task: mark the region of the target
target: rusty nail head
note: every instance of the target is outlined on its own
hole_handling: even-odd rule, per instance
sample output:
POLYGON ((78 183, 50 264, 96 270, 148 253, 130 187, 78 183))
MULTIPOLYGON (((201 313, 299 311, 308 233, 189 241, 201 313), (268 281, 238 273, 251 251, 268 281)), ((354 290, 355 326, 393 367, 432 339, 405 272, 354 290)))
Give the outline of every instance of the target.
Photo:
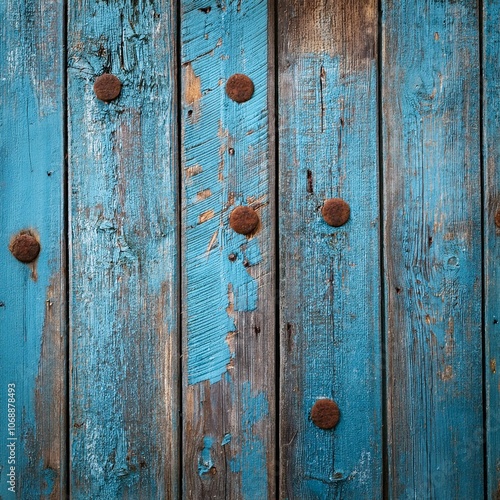
POLYGON ((115 99, 119 96, 121 91, 122 85, 119 79, 114 75, 107 73, 100 75, 95 81, 94 84, 94 91, 97 98, 105 102, 109 102, 115 99))
POLYGON ((236 261, 237 257, 234 253, 230 253, 232 254, 229 254, 228 259, 232 262, 236 261))
POLYGON ((255 210, 250 207, 246 206, 239 206, 234 209, 230 214, 229 223, 232 229, 236 232, 240 234, 248 235, 255 231, 259 223, 259 217, 255 210))
POLYGON ((16 259, 24 263, 31 263, 37 258, 40 252, 40 244, 36 238, 28 231, 22 231, 11 239, 9 246, 9 250, 16 259))
POLYGON ((340 417, 340 412, 337 404, 332 399, 321 399, 316 401, 311 410, 311 419, 316 426, 322 429, 333 429, 337 424, 340 417))
POLYGON ((349 220, 350 214, 350 208, 347 202, 340 198, 333 198, 325 201, 322 210, 322 215, 325 222, 331 226, 338 227, 342 226, 349 220))
POLYGON ((496 213, 495 218, 495 222, 496 226, 500 228, 500 208, 496 213))
POLYGON ((253 95, 254 91, 254 85, 251 79, 246 75, 237 73, 233 75, 227 80, 226 87, 226 92, 229 98, 236 102, 241 103, 245 102, 251 99, 253 95))

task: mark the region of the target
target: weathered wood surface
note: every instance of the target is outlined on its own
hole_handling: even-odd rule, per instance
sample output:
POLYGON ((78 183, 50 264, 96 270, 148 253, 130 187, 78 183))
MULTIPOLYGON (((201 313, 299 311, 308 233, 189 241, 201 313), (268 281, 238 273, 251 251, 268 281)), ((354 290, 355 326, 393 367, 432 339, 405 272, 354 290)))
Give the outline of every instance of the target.
POLYGON ((1 423, 0 466, 0 498, 63 498, 66 494, 66 334, 66 292, 65 239, 63 208, 65 175, 63 118, 64 100, 63 6, 60 2, 43 0, 0 1, 0 151, 0 419, 1 423), (9 253, 9 241, 21 230, 29 230, 39 239, 41 246, 39 257, 33 264, 22 264, 9 253), (9 426, 9 402, 15 416, 14 427, 9 426), (10 467, 14 467, 13 485, 9 484, 10 467))
POLYGON ((175 20, 171 1, 153 0, 146 2, 129 1, 115 2, 71 1, 69 7, 68 63, 69 67, 69 134, 71 217, 71 324, 72 346, 71 369, 71 498, 94 499, 131 498, 160 499, 177 497, 179 470, 178 334, 177 165, 175 46, 175 20), (95 78, 105 72, 114 73, 124 83, 120 97, 108 104, 98 100, 92 91, 95 78))
POLYGON ((486 416, 487 496, 488 500, 500 500, 500 323, 500 141, 500 29, 500 0, 486 0, 483 5, 483 67, 483 118, 484 198, 484 263, 485 281, 484 285, 485 297, 484 305, 485 311, 485 354, 486 416))
POLYGON ((66 28, 64 6, 50 0, 0 1, 0 145, 0 420, 4 422, 0 458, 0 498, 191 499, 443 498, 500 499, 499 271, 500 231, 499 123, 500 7, 499 0, 345 0, 183 0, 177 4, 163 0, 69 0, 66 28), (20 264, 7 250, 13 234, 28 229, 40 239, 42 250, 35 264, 20 264), (316 428, 309 417, 315 400, 327 397, 337 401, 342 416, 334 431, 316 428), (256 208, 261 223, 253 236, 237 235, 229 226, 229 214, 239 204, 256 208), (320 207, 331 196, 348 201, 352 214, 346 225, 333 229, 322 220, 320 207), (106 71, 117 75, 124 85, 119 99, 107 104, 98 100, 92 91, 95 78, 106 71), (233 73, 246 73, 256 85, 252 99, 239 105, 226 96, 225 83, 233 73), (15 438, 15 493, 8 491, 9 437, 15 438), (15 384, 15 428, 8 434, 8 384, 15 384), (69 216, 70 258, 66 263, 65 208, 69 216), (67 33, 68 88, 64 78, 64 29, 67 33), (273 138, 276 118, 279 139, 276 158, 273 138), (65 147, 69 157, 69 179, 65 167, 65 147), (70 305, 66 303, 68 264, 70 305))
POLYGON ((382 5, 382 78, 384 246, 387 336, 387 428, 389 496, 393 498, 435 498, 458 499, 483 497, 483 459, 481 223, 479 25, 479 14, 476 2, 471 0, 419 2, 383 0, 382 5))
POLYGON ((377 3, 373 0, 340 2, 315 0, 295 1, 281 0, 278 5, 278 32, 279 200, 281 366, 280 371, 280 497, 292 499, 347 498, 380 498, 382 494, 382 423, 378 155, 377 150, 377 3), (319 398, 330 398, 337 402, 341 415, 336 430, 320 430, 310 420, 311 407, 319 398), (350 203, 351 215, 346 225, 336 228, 327 225, 320 212, 325 199, 339 197, 350 203))
POLYGON ((269 116, 274 111, 268 93, 268 10, 266 1, 217 1, 183 0, 181 6, 182 109, 182 222, 181 229, 183 244, 183 429, 183 493, 185 498, 263 499, 275 497, 275 387, 273 257, 273 201, 272 196, 273 166, 269 141, 269 116), (253 236, 239 235, 228 226, 229 213, 239 205, 254 207, 260 218, 260 225, 253 236), (235 73, 244 73, 252 79, 256 90, 248 102, 235 103, 225 93, 226 80, 235 73))

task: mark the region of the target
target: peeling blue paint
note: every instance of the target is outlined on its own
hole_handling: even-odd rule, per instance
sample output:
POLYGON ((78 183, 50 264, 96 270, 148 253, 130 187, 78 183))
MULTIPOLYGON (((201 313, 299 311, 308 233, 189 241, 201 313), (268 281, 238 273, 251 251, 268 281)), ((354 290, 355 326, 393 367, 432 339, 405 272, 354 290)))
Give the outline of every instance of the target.
POLYGON ((242 435, 241 436, 241 451, 235 458, 230 461, 231 470, 236 473, 241 473, 242 490, 246 498, 251 499, 257 499, 266 490, 267 484, 266 450, 263 442, 259 439, 257 439, 253 431, 253 427, 269 414, 268 402, 265 394, 261 391, 253 396, 250 382, 245 382, 241 387, 241 396, 243 411, 241 418, 242 435))
POLYGON ((387 404, 388 436, 388 495, 392 498, 484 498, 483 402, 482 341, 481 283, 482 275, 481 229, 480 72, 479 3, 473 0, 420 2, 383 0, 382 5, 382 44, 391 50, 385 50, 382 92, 383 110, 382 133, 383 137, 384 255, 386 262, 385 312, 388 341, 386 345, 388 399, 387 404))
POLYGON ((64 236, 64 129, 63 125, 64 103, 63 61, 64 5, 51 1, 50 6, 43 0, 8 0, 0 2, 0 18, 2 22, 0 49, 0 239, 0 420, 0 498, 40 498, 58 489, 62 498, 65 480, 60 461, 64 455, 64 421, 51 409, 64 406, 64 395, 51 392, 56 382, 63 380, 66 361, 51 342, 57 335, 62 340, 66 335, 64 313, 59 316, 66 295, 61 283, 65 279, 62 256, 64 236), (41 251, 35 263, 28 265, 18 262, 8 250, 10 239, 23 229, 32 229, 40 237, 41 251), (11 409, 15 414, 15 426, 8 431, 8 384, 15 384, 11 409), (15 493, 11 492, 6 478, 11 466, 15 468, 15 493), (14 463, 9 463, 10 455, 6 445, 15 442, 14 463), (53 400, 45 399, 47 394, 53 394, 53 400), (48 400, 51 408, 44 407, 48 400))
POLYGON ((213 438, 207 436, 204 439, 204 447, 201 452, 198 463, 198 471, 200 476, 209 472, 214 465, 211 456, 211 449, 214 441, 213 438))
POLYGON ((178 302, 177 291, 178 242, 176 221, 178 216, 177 139, 177 95, 174 58, 175 8, 168 2, 153 0, 145 2, 68 2, 68 83, 69 173, 72 247, 71 262, 73 277, 71 291, 72 362, 71 407, 71 492, 74 499, 143 498, 178 498, 179 461, 171 458, 171 451, 177 448, 178 403, 177 364, 177 322, 178 302), (124 83, 119 98, 109 104, 99 101, 92 90, 95 77, 108 70, 124 83))
POLYGON ((221 446, 225 446, 225 445, 230 443, 231 441, 231 437, 232 437, 230 433, 226 433, 228 434, 225 434, 221 442, 221 446))
MULTIPOLYGON (((280 68, 280 192, 288 194, 280 197, 280 208, 281 324, 287 326, 288 337, 282 345, 282 381, 281 394, 288 425, 283 426, 282 445, 282 471, 287 490, 293 498, 339 498, 340 481, 331 482, 338 470, 352 470, 362 454, 368 449, 374 458, 366 481, 355 480, 344 482, 342 498, 377 498, 382 488, 382 420, 380 366, 381 352, 380 305, 379 204, 377 150, 377 63, 371 56, 353 65, 349 62, 352 46, 342 53, 319 50, 314 53, 289 45, 280 68), (336 430, 320 430, 309 418, 312 405, 321 397, 333 398, 339 405, 341 418, 336 430), (319 211, 325 200, 333 197, 342 197, 351 207, 350 219, 344 226, 336 228, 327 225, 319 211)), ((346 3, 338 2, 330 8, 333 16, 345 16, 348 25, 353 22, 354 6, 343 7, 346 3)), ((376 28, 376 17, 372 14, 362 21, 376 28)), ((366 44, 376 44, 373 35, 367 35, 366 44)), ((300 33, 306 41, 310 34, 304 31, 300 33)))
POLYGON ((498 321, 498 315, 500 311, 500 243, 499 230, 493 219, 496 214, 487 200, 496 200, 496 210, 500 210, 500 143, 498 139, 500 135, 500 54, 500 3, 496 0, 484 0, 483 7, 484 50, 483 54, 484 88, 484 102, 483 115, 485 138, 483 145, 485 172, 483 179, 485 202, 484 206, 485 252, 485 358, 487 365, 485 372, 486 377, 486 443, 487 467, 486 472, 487 482, 487 498, 494 498, 500 496, 500 414, 499 410, 500 406, 500 325, 498 321))
POLYGON ((229 2, 222 8, 214 6, 209 13, 201 11, 196 2, 183 2, 182 30, 183 96, 183 120, 184 222, 186 229, 184 240, 186 252, 185 283, 188 348, 188 384, 195 384, 208 379, 211 383, 218 382, 226 371, 232 355, 226 340, 228 334, 236 330, 233 311, 255 311, 258 301, 258 286, 251 274, 251 267, 260 263, 259 234, 249 238, 235 233, 228 226, 229 213, 236 205, 252 205, 258 210, 268 203, 268 177, 262 166, 267 160, 267 71, 263 70, 267 64, 267 2, 259 1, 245 7, 245 13, 252 22, 252 37, 248 36, 247 27, 241 22, 238 2, 229 2), (255 92, 251 100, 242 104, 235 103, 225 94, 225 84, 228 77, 235 73, 244 73, 254 80, 255 92), (238 53, 222 35, 231 16, 240 22, 231 23, 231 40, 238 40, 238 53), (239 257, 233 262, 227 258, 232 252, 239 257), (245 170, 245 184, 238 178, 245 170))

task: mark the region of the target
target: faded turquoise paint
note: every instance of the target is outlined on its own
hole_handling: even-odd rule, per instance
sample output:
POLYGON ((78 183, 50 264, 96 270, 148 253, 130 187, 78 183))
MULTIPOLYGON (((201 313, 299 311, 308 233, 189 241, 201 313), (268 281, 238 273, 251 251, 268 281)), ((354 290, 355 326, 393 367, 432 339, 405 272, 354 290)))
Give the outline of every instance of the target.
POLYGON ((210 436, 205 436, 204 441, 204 447, 201 452, 200 455, 198 466, 199 475, 202 476, 202 475, 210 472, 214 464, 211 457, 211 450, 214 440, 210 436))
POLYGON ((281 343, 281 498, 297 499, 338 498, 380 498, 382 494, 382 424, 379 226, 377 135, 377 108, 376 17, 365 12, 376 12, 374 3, 366 2, 365 9, 356 10, 361 3, 321 6, 322 2, 312 2, 296 21, 294 8, 282 21, 279 57, 279 100, 280 200, 279 204, 281 343), (341 413, 340 422, 334 430, 321 430, 310 421, 311 406, 320 398, 331 398, 337 402, 341 413), (322 203, 330 197, 341 197, 351 205, 351 217, 345 226, 334 228, 327 225, 321 215, 322 203), (321 13, 311 14, 321 8, 327 9, 334 22, 325 25, 309 45, 309 30, 314 31, 323 18, 321 13), (360 30, 367 34, 361 48, 350 37, 341 38, 334 27, 342 19, 342 33, 357 36, 360 30), (311 46, 315 46, 318 52, 310 53, 311 46))
POLYGON ((498 500, 500 496, 500 228, 495 225, 495 217, 500 211, 500 44, 500 0, 486 0, 483 4, 483 115, 484 201, 484 226, 485 320, 485 356, 486 408, 487 494, 488 500, 498 500))
POLYGON ((63 7, 60 2, 30 0, 12 1, 0 1, 0 73, 0 380, 0 498, 62 498, 66 496, 66 475, 64 454, 65 436, 65 347, 66 343, 63 196, 64 174, 63 117, 64 102, 63 77, 63 7), (40 239, 42 250, 35 264, 25 265, 15 260, 8 250, 10 238, 23 229, 30 229, 40 239), (8 384, 14 384, 15 427, 8 428, 8 384), (13 477, 7 475, 15 467, 13 477))
POLYGON ((275 493, 274 466, 274 305, 272 265, 274 235, 271 188, 273 168, 269 166, 270 150, 269 145, 269 97, 268 18, 267 1, 215 0, 181 1, 182 106, 181 111, 182 141, 182 199, 184 358, 184 427, 185 453, 184 496, 192 498, 223 498, 234 499, 273 498, 275 493), (253 236, 239 235, 229 227, 229 215, 234 208, 241 205, 254 207, 262 221, 253 236), (252 79, 256 90, 248 102, 237 104, 226 95, 225 84, 233 73, 244 73, 252 79), (243 418, 248 401, 244 386, 259 396, 256 403, 264 413, 259 421, 243 418), (200 450, 204 450, 207 436, 214 439, 210 451, 213 473, 199 475, 200 450))
POLYGON ((382 103, 384 174, 384 238, 386 281, 388 429, 389 496, 393 498, 483 498, 483 446, 481 276, 480 128, 479 21, 476 1, 382 1, 383 18, 382 103))
POLYGON ((69 130, 71 217, 71 308, 72 362, 71 421, 72 497, 100 499, 121 498, 176 498, 178 494, 178 452, 178 430, 177 239, 177 198, 175 52, 175 22, 170 1, 147 1, 100 2, 77 0, 69 2, 68 62, 69 66, 69 130), (93 90, 94 79, 100 74, 108 71, 118 76, 124 85, 120 97, 109 105, 96 99, 93 90))
MULTIPOLYGON (((481 266, 479 112, 479 17, 475 0, 383 1, 383 179, 377 175, 376 6, 372 0, 341 2, 330 0, 279 0, 279 49, 281 329, 281 498, 378 498, 382 496, 379 191, 383 186, 388 396, 388 497, 393 498, 482 498, 484 470, 488 471, 488 500, 500 495, 499 287, 500 233, 493 220, 500 207, 499 146, 500 1, 483 1, 484 151, 485 409, 481 397, 481 266), (342 418, 334 431, 321 431, 310 422, 310 407, 323 396, 338 402, 342 418), (351 220, 342 228, 327 227, 319 213, 324 199, 332 196, 341 196, 351 204, 351 220), (487 464, 483 469, 483 410, 486 414, 487 464)), ((177 279, 178 220, 174 6, 164 0, 69 1, 69 75, 72 379, 71 422, 72 498, 174 498, 179 497, 177 279), (109 105, 95 100, 91 84, 104 70, 117 74, 125 84, 120 98, 109 105)), ((264 1, 187 1, 182 2, 183 264, 186 321, 184 491, 190 498, 274 498, 274 376, 272 280, 273 199, 270 195, 268 78, 274 64, 268 60, 268 8, 264 1), (228 228, 228 214, 237 205, 254 205, 263 221, 250 239, 228 228), (227 78, 237 71, 252 77, 257 91, 251 101, 236 105, 223 92, 227 78)), ((0 412, 7 408, 7 384, 16 383, 16 489, 18 498, 66 498, 65 344, 66 340, 64 232, 63 8, 59 1, 1 2, 0 164, 0 412), (39 236, 43 250, 33 267, 18 263, 7 249, 12 234, 29 228, 39 236)), ((0 497, 8 499, 6 432, 4 427, 0 457, 0 497)))
POLYGON ((243 428, 241 452, 236 457, 231 460, 230 465, 232 471, 236 473, 241 473, 241 486, 246 498, 256 500, 262 497, 262 492, 266 491, 268 479, 266 465, 266 448, 261 440, 253 438, 253 427, 259 424, 263 419, 269 415, 269 411, 267 398, 265 394, 261 392, 254 394, 252 390, 249 382, 245 382, 239 389, 242 403, 242 420, 243 428))
POLYGON ((186 296, 188 375, 189 385, 206 380, 217 382, 226 371, 232 355, 226 337, 236 330, 233 312, 256 310, 259 287, 243 264, 256 265, 261 261, 258 236, 252 239, 236 233, 228 226, 229 213, 237 205, 249 205, 258 208, 268 204, 268 179, 263 175, 262 166, 267 160, 267 12, 265 0, 244 4, 234 1, 224 2, 219 6, 213 2, 185 1, 182 8, 183 122, 184 227, 186 296), (254 81, 255 93, 250 101, 240 104, 229 99, 224 91, 227 78, 234 73, 245 73, 254 81), (236 254, 236 261, 228 260, 231 253, 236 254))

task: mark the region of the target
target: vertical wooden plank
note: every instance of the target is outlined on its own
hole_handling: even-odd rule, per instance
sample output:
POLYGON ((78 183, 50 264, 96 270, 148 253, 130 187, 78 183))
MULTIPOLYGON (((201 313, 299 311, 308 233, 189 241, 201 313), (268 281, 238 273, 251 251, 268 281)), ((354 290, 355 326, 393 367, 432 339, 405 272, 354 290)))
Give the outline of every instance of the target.
POLYGON ((65 172, 64 159, 64 108, 63 7, 60 2, 44 0, 0 1, 0 72, 0 166, 0 419, 2 423, 0 462, 0 498, 66 498, 66 288, 64 224, 63 209, 65 172), (8 252, 11 238, 23 230, 30 232, 41 244, 40 256, 31 264, 22 264, 8 252))
POLYGON ((280 0, 278 5, 279 81, 279 193, 281 373, 280 404, 281 498, 296 499, 341 498, 380 498, 382 494, 381 341, 380 314, 379 201, 377 143, 377 2, 373 0, 358 1, 280 0), (323 398, 333 399, 339 406, 341 417, 335 430, 322 430, 313 424, 310 415, 313 404, 323 398), (350 220, 342 227, 330 227, 321 216, 324 200, 340 196, 350 205, 350 220))
POLYGON ((179 449, 178 437, 177 231, 176 90, 175 67, 175 19, 171 2, 160 0, 130 0, 102 2, 75 0, 69 3, 69 102, 71 217, 71 310, 72 362, 71 415, 72 498, 108 499, 113 498, 176 498, 178 494, 179 449), (123 85, 120 97, 109 103, 99 101, 92 90, 96 77, 107 72, 117 75, 123 85))
POLYGON ((269 142, 268 69, 268 16, 267 1, 183 0, 181 4, 182 84, 182 188, 184 363, 184 497, 189 498, 261 499, 274 497, 275 486, 274 409, 274 316, 273 273, 272 164, 269 142), (230 228, 228 218, 233 209, 240 205, 252 207, 260 217, 260 224, 255 233, 249 236, 238 234, 230 228), (235 73, 247 74, 254 83, 255 92, 249 101, 237 104, 226 95, 225 88, 228 78, 235 73))
POLYGON ((384 238, 386 278, 388 429, 390 496, 394 498, 437 498, 458 499, 483 497, 483 450, 481 268, 481 208, 479 85, 479 36, 478 9, 475 1, 401 1, 383 0, 383 76, 384 238))
POLYGON ((485 375, 486 391, 487 499, 500 500, 500 334, 500 167, 500 146, 498 140, 500 136, 500 32, 498 28, 500 24, 500 0, 486 0, 483 5, 483 52, 482 56, 483 66, 483 114, 484 202, 484 249, 485 303, 485 375))

